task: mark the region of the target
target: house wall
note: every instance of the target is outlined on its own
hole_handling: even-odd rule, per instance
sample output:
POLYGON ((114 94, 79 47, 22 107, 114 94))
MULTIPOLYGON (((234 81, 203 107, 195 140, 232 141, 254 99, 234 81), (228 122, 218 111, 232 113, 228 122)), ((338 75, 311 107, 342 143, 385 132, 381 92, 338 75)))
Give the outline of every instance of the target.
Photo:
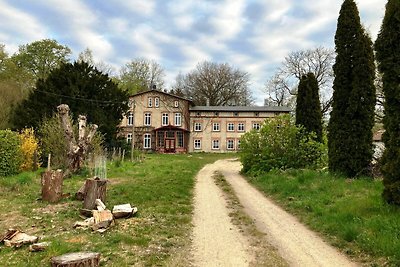
POLYGON ((191 127, 191 132, 189 146, 189 152, 198 152, 202 151, 207 152, 227 152, 236 151, 239 149, 240 141, 240 137, 245 133, 253 129, 253 124, 257 124, 261 125, 267 118, 272 118, 277 115, 273 112, 238 112, 237 114, 233 112, 216 112, 208 111, 206 112, 190 111, 191 127), (195 140, 200 140, 201 144, 201 149, 195 149, 195 140), (202 127, 201 131, 196 131, 195 127, 196 123, 201 123, 202 127), (219 140, 219 148, 213 148, 213 144, 214 140, 219 140), (214 123, 219 123, 219 132, 214 129, 214 123), (227 128, 231 122, 234 126, 233 130, 227 128), (228 140, 233 143, 233 148, 228 146, 228 140), (239 129, 239 124, 244 124, 244 129, 239 129))

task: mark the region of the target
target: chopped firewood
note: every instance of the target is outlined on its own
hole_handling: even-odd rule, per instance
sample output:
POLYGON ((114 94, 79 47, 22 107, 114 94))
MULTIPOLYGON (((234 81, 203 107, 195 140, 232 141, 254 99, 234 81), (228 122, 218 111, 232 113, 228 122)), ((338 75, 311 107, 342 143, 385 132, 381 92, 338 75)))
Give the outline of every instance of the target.
POLYGON ((102 199, 97 199, 96 198, 95 203, 97 207, 97 210, 100 211, 104 211, 106 208, 105 204, 100 200, 102 199))
POLYGON ((79 211, 81 215, 82 215, 88 218, 88 217, 92 217, 92 210, 86 209, 80 209, 79 211))
POLYGON ((91 227, 94 223, 94 219, 95 218, 91 217, 83 221, 79 221, 75 222, 73 228, 86 228, 91 227))
POLYGON ((19 230, 13 229, 8 229, 6 233, 1 236, 0 237, 0 243, 4 241, 5 240, 11 240, 14 236, 20 232, 19 230))
POLYGON ((75 253, 70 253, 55 257, 54 256, 51 260, 51 266, 54 267, 71 267, 75 266, 90 267, 98 267, 100 262, 100 253, 88 252, 77 252, 75 253))
POLYGON ((44 251, 50 244, 49 242, 43 242, 39 243, 31 244, 29 247, 29 251, 32 252, 44 251))
POLYGON ((119 218, 128 217, 133 215, 137 212, 137 208, 135 207, 131 207, 131 205, 129 204, 124 204, 120 205, 117 205, 113 207, 113 211, 112 212, 113 216, 117 219, 119 218))
POLYGON ((31 236, 25 233, 17 231, 19 232, 10 239, 4 239, 4 242, 5 246, 12 247, 16 247, 16 248, 20 247, 25 244, 34 243, 38 241, 38 237, 34 236, 31 236))
POLYGON ((88 209, 95 209, 96 207, 96 202, 95 204, 96 199, 101 199, 104 204, 106 197, 106 192, 107 180, 105 179, 101 179, 97 177, 90 179, 86 179, 85 188, 85 195, 84 199, 83 208, 88 209))
POLYGON ((113 221, 113 216, 110 210, 106 210, 102 211, 93 210, 94 225, 92 227, 93 230, 97 230, 101 228, 105 228, 104 229, 109 227, 113 221))

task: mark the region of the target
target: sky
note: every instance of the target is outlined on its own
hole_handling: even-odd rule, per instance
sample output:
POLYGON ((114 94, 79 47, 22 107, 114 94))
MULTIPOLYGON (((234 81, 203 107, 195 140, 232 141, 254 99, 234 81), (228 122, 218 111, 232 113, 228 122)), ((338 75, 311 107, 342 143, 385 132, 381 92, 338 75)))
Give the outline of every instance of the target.
MULTIPOLYGON (((165 79, 167 87, 171 86, 179 73, 185 74, 196 68, 197 64, 206 60, 219 63, 228 63, 232 66, 250 74, 250 87, 257 105, 262 105, 266 96, 265 83, 276 71, 280 64, 290 52, 322 46, 333 48, 337 20, 342 0, 179 0, 14 0, 0 0, 0 44, 4 44, 9 55, 15 53, 20 45, 47 38, 54 39, 59 43, 68 46, 73 52, 71 58, 76 59, 80 52, 88 48, 92 50, 95 61, 112 65, 116 75, 120 67, 132 60, 139 57, 157 61, 166 71, 165 79)), ((357 4, 360 12, 361 20, 374 41, 378 34, 384 13, 386 0, 358 0, 357 4)))

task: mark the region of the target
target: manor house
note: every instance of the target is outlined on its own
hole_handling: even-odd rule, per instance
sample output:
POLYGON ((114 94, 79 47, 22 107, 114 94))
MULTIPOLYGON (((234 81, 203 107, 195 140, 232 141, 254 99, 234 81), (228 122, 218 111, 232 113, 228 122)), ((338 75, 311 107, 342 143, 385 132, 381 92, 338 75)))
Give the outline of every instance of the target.
POLYGON ((130 99, 130 110, 123 119, 121 125, 121 133, 126 139, 128 143, 134 142, 135 148, 145 150, 167 153, 208 152, 224 152, 235 151, 240 148, 240 138, 244 133, 253 129, 258 130, 265 120, 284 113, 289 113, 290 109, 286 107, 252 106, 195 106, 191 100, 153 89, 132 95, 130 99))

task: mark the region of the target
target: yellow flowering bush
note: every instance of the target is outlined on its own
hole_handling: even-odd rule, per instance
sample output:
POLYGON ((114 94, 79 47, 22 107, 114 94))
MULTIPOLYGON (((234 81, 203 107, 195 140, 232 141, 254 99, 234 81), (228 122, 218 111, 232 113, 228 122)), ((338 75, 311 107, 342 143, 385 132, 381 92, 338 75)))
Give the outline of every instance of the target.
POLYGON ((21 166, 21 170, 25 171, 37 169, 40 165, 39 160, 39 144, 38 140, 35 136, 34 130, 32 128, 28 128, 23 130, 22 130, 19 136, 20 136, 21 141, 21 145, 20 149, 22 154, 23 160, 21 166), (35 159, 36 156, 36 161, 35 159))

